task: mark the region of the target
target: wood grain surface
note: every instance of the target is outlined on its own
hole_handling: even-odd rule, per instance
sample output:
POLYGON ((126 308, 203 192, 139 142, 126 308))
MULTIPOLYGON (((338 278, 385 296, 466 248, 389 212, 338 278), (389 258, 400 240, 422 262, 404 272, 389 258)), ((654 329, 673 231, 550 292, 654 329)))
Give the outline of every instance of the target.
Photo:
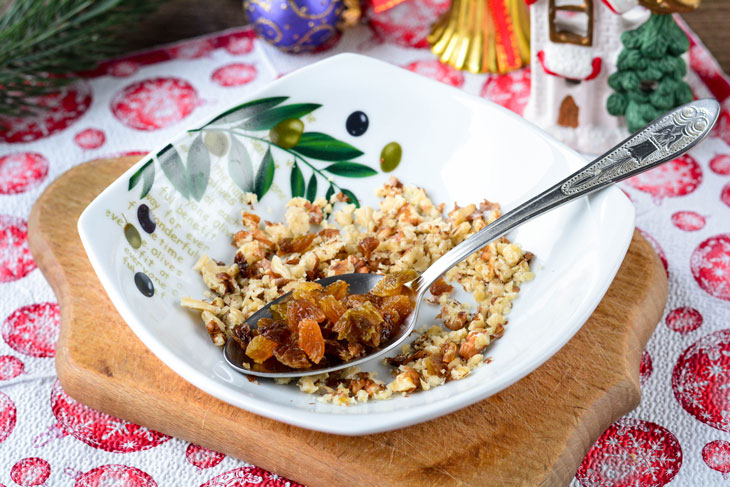
MULTIPOLYGON (((140 24, 140 28, 130 32, 125 38, 131 50, 141 49, 222 30, 228 28, 241 26, 246 24, 241 0, 216 0, 208 4, 199 0, 165 0, 158 11, 140 24)), ((682 16, 703 41, 719 61, 725 72, 730 72, 730 51, 727 47, 730 43, 730 0, 703 0, 700 8, 682 16)))
POLYGON ((357 437, 347 437, 313 432, 257 416, 220 401, 195 388, 162 364, 137 338, 117 314, 87 260, 75 227, 80 212, 98 193, 136 160, 132 158, 93 161, 73 168, 53 182, 34 205, 29 221, 29 240, 34 259, 56 292, 61 309, 61 334, 57 345, 56 365, 61 384, 70 396, 96 409, 255 464, 312 487, 341 485, 416 486, 567 486, 588 449, 607 426, 638 404, 640 393, 638 374, 641 354, 662 313, 666 299, 666 273, 651 246, 637 232, 615 280, 591 318, 568 344, 544 365, 508 389, 477 404, 432 421, 393 432, 357 437))

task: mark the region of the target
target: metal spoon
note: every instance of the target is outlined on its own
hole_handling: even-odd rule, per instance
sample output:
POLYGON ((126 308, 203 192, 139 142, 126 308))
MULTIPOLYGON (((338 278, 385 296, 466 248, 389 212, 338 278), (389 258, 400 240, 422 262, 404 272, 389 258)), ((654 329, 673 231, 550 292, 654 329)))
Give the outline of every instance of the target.
MULTIPOLYGON (((682 106, 660 117, 575 173, 517 207, 447 252, 410 284, 416 295, 415 309, 400 329, 400 333, 374 352, 364 357, 331 367, 279 372, 260 372, 247 369, 241 366, 246 358, 244 352, 236 342, 229 338, 224 348, 224 356, 229 365, 241 373, 262 377, 279 378, 290 378, 331 372, 366 362, 386 354, 403 342, 415 327, 420 306, 427 291, 434 282, 451 268, 488 244, 526 221, 575 199, 652 168, 682 155, 706 137, 718 118, 720 107, 715 99, 701 99, 682 106)), ((364 294, 371 290, 383 276, 372 274, 355 273, 329 277, 316 281, 324 285, 340 280, 347 281, 351 293, 364 294)), ((253 329, 260 318, 270 317, 269 307, 289 298, 290 292, 273 301, 248 318, 247 324, 253 329)))

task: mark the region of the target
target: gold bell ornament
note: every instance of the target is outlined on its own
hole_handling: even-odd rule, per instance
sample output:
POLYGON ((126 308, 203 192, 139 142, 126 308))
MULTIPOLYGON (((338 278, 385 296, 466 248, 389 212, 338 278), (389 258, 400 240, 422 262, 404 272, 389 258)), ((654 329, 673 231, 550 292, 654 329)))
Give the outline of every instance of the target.
POLYGON ((518 69, 528 64, 530 60, 529 13, 524 0, 452 0, 450 8, 433 26, 428 38, 432 52, 438 56, 442 62, 457 68, 475 73, 489 72, 502 73, 518 69))

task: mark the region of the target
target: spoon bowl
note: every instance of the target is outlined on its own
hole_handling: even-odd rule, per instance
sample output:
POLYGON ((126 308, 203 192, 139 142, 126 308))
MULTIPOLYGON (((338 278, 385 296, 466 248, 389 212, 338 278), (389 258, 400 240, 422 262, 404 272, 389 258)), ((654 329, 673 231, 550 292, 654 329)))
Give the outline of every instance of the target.
MULTIPOLYGON (((398 333, 391 337, 389 341, 373 352, 361 358, 332 366, 328 367, 319 367, 315 365, 311 368, 279 372, 269 372, 257 371, 244 368, 242 364, 249 361, 241 347, 233 339, 229 338, 224 347, 223 354, 226 361, 231 367, 240 372, 248 375, 271 378, 290 378, 315 375, 332 372, 370 361, 387 353, 400 344, 411 332, 415 325, 417 314, 415 309, 400 327, 398 333)), ((348 284, 348 292, 352 294, 365 294, 373 289, 376 283, 382 279, 382 275, 363 273, 351 273, 324 278, 314 281, 324 286, 342 280, 348 284)), ((265 306, 249 317, 246 323, 252 329, 256 329, 259 318, 271 318, 270 306, 289 300, 291 292, 283 295, 265 306)), ((417 297, 416 306, 422 301, 417 297)))

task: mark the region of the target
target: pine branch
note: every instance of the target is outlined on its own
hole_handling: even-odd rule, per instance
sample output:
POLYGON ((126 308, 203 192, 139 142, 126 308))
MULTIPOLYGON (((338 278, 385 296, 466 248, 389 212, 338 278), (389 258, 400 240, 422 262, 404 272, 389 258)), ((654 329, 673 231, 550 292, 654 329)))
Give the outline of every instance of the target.
POLYGON ((0 115, 11 116, 26 116, 35 113, 38 109, 29 98, 55 92, 61 87, 74 81, 78 72, 94 69, 98 62, 123 52, 124 44, 120 40, 120 34, 136 27, 140 19, 157 8, 162 0, 11 0, 0 6, 0 20, 0 115))

